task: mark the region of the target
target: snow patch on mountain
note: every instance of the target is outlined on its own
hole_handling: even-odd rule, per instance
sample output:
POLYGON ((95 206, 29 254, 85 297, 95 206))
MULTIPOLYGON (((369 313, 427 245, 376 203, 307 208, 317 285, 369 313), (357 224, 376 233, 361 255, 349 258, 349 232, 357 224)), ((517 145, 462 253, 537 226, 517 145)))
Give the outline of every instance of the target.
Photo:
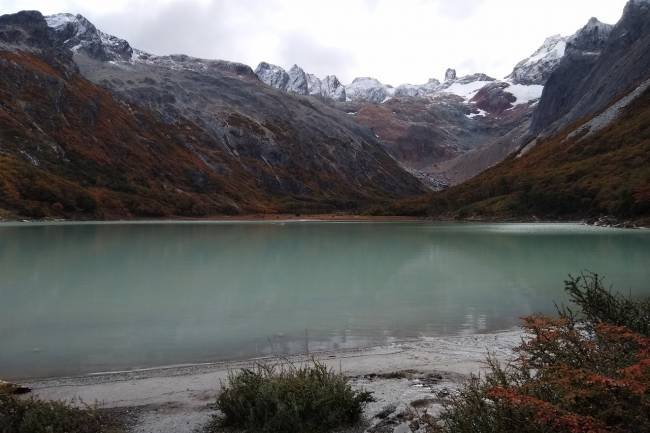
POLYGON ((61 13, 44 17, 49 27, 58 30, 65 26, 69 23, 73 23, 77 20, 76 16, 68 13, 61 13))
POLYGON ((535 85, 515 84, 513 83, 504 89, 504 91, 513 95, 516 99, 513 105, 527 104, 534 101, 538 100, 541 98, 544 87, 543 85, 535 85))
POLYGON ((466 118, 472 119, 476 117, 486 117, 488 113, 485 110, 479 109, 478 108, 478 112, 473 112, 465 116, 468 117, 466 118))
POLYGON ((485 86, 493 82, 491 81, 474 81, 465 83, 461 82, 457 82, 451 83, 448 87, 444 88, 441 92, 455 95, 462 97, 468 103, 476 94, 480 90, 485 86))

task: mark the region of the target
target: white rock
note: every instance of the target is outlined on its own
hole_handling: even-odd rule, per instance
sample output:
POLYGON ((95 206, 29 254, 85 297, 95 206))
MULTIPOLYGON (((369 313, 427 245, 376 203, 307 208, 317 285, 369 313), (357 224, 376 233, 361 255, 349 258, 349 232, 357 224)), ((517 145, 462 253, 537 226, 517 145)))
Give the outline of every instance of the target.
POLYGON ((351 101, 363 101, 375 103, 382 103, 394 95, 395 91, 391 86, 384 85, 377 79, 369 77, 360 77, 354 79, 352 83, 346 87, 347 99, 351 101))
POLYGON ((294 65, 290 70, 288 74, 289 78, 286 91, 301 95, 309 95, 309 85, 307 76, 303 69, 296 65, 294 65))
POLYGON ((322 88, 322 82, 316 75, 312 74, 307 74, 308 90, 309 95, 316 96, 321 96, 322 88))
POLYGON ((266 62, 261 62, 256 69, 255 72, 261 81, 270 86, 279 89, 283 91, 287 91, 289 80, 289 75, 284 69, 279 66, 270 64, 266 62))
POLYGON ((346 101, 347 97, 347 92, 346 87, 342 85, 338 78, 334 75, 328 75, 322 82, 322 87, 321 94, 323 97, 330 98, 336 101, 342 102, 346 101))

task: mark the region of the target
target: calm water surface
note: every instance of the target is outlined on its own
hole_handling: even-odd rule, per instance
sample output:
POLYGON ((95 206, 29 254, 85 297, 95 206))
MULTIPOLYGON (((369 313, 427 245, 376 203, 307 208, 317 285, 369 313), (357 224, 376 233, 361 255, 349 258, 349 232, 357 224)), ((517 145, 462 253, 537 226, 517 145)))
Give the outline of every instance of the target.
POLYGON ((0 224, 0 377, 9 378, 65 375, 298 352, 363 346, 413 337, 474 333, 512 328, 523 314, 554 311, 553 301, 564 301, 562 282, 568 274, 588 269, 607 275, 608 282, 637 296, 650 295, 650 231, 602 229, 566 224, 508 224, 502 225, 403 223, 200 223, 96 224, 0 224))

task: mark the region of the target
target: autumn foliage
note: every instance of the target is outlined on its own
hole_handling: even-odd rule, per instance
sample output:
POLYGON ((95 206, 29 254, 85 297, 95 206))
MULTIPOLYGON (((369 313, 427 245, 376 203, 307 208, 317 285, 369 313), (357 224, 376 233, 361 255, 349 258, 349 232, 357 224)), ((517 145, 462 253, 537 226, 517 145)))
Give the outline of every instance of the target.
MULTIPOLYGON (((505 367, 493 359, 489 360, 490 372, 482 378, 474 377, 458 395, 454 397, 440 418, 431 423, 431 431, 462 433, 466 432, 577 433, 639 433, 650 432, 650 337, 626 327, 604 321, 601 317, 582 313, 589 305, 579 305, 581 310, 576 313, 564 309, 558 318, 535 316, 524 318, 522 323, 527 335, 516 351, 517 357, 505 367)), ((574 283, 582 292, 595 289, 605 296, 624 301, 603 289, 600 278, 592 275, 589 279, 572 279, 566 284, 569 291, 574 283)))

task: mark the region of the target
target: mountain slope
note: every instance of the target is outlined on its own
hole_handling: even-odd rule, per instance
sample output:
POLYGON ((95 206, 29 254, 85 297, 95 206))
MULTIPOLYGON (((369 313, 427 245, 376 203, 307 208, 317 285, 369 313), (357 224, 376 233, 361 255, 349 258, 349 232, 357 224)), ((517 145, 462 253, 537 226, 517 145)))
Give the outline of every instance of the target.
MULTIPOLYGON (((612 215, 618 218, 649 221, 650 217, 650 89, 646 90, 620 113, 620 117, 593 133, 587 135, 575 126, 568 127, 558 135, 540 142, 537 146, 522 156, 512 155, 503 162, 466 183, 434 196, 425 207, 428 214, 470 218, 513 218, 578 219, 612 215)), ((412 210, 424 204, 410 203, 412 210)))
POLYGON ((112 49, 116 40, 91 29, 79 16, 46 22, 39 12, 0 16, 0 91, 3 96, 0 105, 0 153, 5 167, 0 207, 11 213, 29 216, 97 217, 106 218, 140 216, 185 215, 200 216, 221 213, 354 211, 403 196, 421 194, 425 188, 383 151, 373 136, 340 112, 311 99, 290 96, 264 86, 247 66, 218 61, 205 61, 184 56, 153 57, 122 44, 118 54, 106 48, 98 49, 96 41, 107 41, 112 49), (79 195, 79 200, 67 198, 68 192, 79 195), (71 38, 77 38, 73 47, 65 45, 71 38))

